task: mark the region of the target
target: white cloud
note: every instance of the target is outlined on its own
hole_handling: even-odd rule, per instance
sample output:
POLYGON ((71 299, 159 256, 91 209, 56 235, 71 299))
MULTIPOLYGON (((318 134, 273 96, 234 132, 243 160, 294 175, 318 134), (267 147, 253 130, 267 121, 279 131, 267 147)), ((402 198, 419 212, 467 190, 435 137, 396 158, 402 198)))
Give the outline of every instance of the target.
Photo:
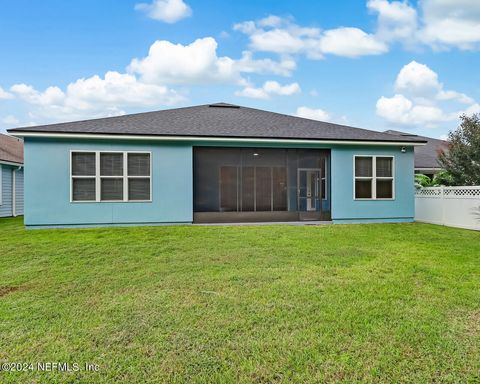
POLYGON ((463 104, 470 104, 475 103, 473 99, 463 93, 451 90, 444 90, 443 84, 439 82, 437 73, 430 69, 427 65, 412 61, 401 69, 395 81, 395 91, 406 94, 417 100, 423 100, 423 102, 434 102, 435 100, 446 101, 450 100, 459 102, 463 104))
POLYGON ((255 60, 251 52, 245 51, 240 59, 236 60, 226 56, 222 57, 217 57, 217 43, 213 37, 207 37, 196 40, 189 45, 175 44, 165 40, 156 41, 152 44, 146 57, 139 59, 133 59, 128 68, 130 73, 138 74, 143 82, 158 84, 182 84, 231 83, 240 82, 242 73, 267 73, 285 76, 289 76, 297 65, 293 60, 286 58, 280 61, 268 59, 255 60))
POLYGON ((258 21, 258 24, 262 27, 277 27, 281 26, 284 22, 284 19, 278 16, 274 15, 270 15, 258 21))
POLYGON ((436 96, 438 100, 455 100, 463 104, 470 104, 474 103, 474 99, 473 99, 465 94, 455 91, 450 90, 446 91, 445 90, 441 90, 436 96))
POLYGON ((412 61, 401 69, 395 81, 395 89, 400 92, 404 92, 407 91, 415 95, 422 96, 436 94, 442 87, 438 80, 438 75, 425 64, 421 64, 415 61, 412 61))
POLYGON ((234 29, 247 35, 250 40, 250 46, 251 50, 269 52, 283 55, 302 54, 312 59, 320 59, 326 54, 348 57, 358 57, 364 55, 374 55, 386 52, 388 48, 386 44, 379 40, 374 35, 369 34, 358 28, 348 27, 337 28, 323 31, 315 27, 302 27, 288 20, 273 15, 258 21, 247 21, 234 25, 234 29))
POLYGON ((23 84, 12 85, 10 91, 20 99, 35 107, 32 113, 32 118, 43 118, 61 120, 89 117, 108 116, 123 114, 122 107, 137 107, 171 105, 183 99, 181 95, 165 86, 144 83, 140 81, 133 75, 110 71, 102 78, 97 75, 84 79, 79 79, 67 86, 65 92, 57 87, 49 87, 43 91, 39 91, 29 85, 23 84))
MULTIPOLYGON (((216 84, 240 85, 246 88, 241 93, 251 97, 269 97, 273 95, 286 95, 301 91, 297 83, 282 86, 276 82, 268 81, 256 91, 242 75, 252 73, 285 76, 290 76, 296 67, 296 62, 287 56, 277 61, 269 58, 255 59, 252 52, 244 51, 238 60, 225 56, 221 57, 217 56, 217 42, 211 36, 193 41, 189 45, 175 44, 165 40, 153 42, 146 57, 133 59, 125 72, 109 71, 103 76, 95 75, 73 81, 64 89, 57 86, 51 86, 43 90, 39 90, 28 84, 15 84, 10 89, 11 94, 1 90, 9 97, 15 97, 33 107, 30 120, 41 121, 56 121, 116 115, 125 113, 123 109, 170 106, 185 99, 184 95, 188 90, 183 89, 181 93, 171 88, 172 85, 216 84)), ((267 23, 275 23, 271 19, 267 23)))
POLYGON ((296 69, 296 62, 287 56, 282 58, 279 62, 268 58, 260 59, 254 59, 251 51, 244 51, 241 58, 235 61, 234 66, 235 70, 239 72, 245 73, 272 74, 282 76, 291 76, 292 72, 296 69))
POLYGON ((320 35, 320 29, 316 28, 303 28, 290 22, 289 20, 281 18, 277 16, 270 16, 256 22, 254 21, 248 21, 240 23, 234 25, 234 29, 248 35, 250 40, 250 48, 256 51, 260 51, 271 52, 279 54, 291 54, 305 52, 308 46, 313 46, 320 35))
POLYGON ((446 49, 454 47, 465 50, 480 48, 480 2, 476 0, 420 0, 418 10, 403 1, 369 0, 366 6, 372 11, 378 13, 378 25, 376 34, 385 41, 392 41, 396 40, 407 46, 413 46, 422 44, 427 45, 435 49, 446 49))
POLYGON ((324 121, 329 121, 331 120, 331 116, 327 111, 320 109, 315 109, 304 106, 302 106, 297 108, 295 115, 299 117, 315 120, 324 121))
POLYGON ((397 93, 391 97, 380 96, 376 104, 376 114, 391 123, 402 125, 420 125, 428 127, 434 127, 444 122, 455 121, 463 113, 471 114, 478 110, 480 105, 471 98, 463 93, 451 90, 444 90, 444 86, 438 79, 438 74, 426 65, 412 61, 401 69, 396 79, 394 87, 397 93), (469 105, 466 109, 458 109, 457 103, 469 105))
POLYGON ((421 125, 434 126, 439 123, 448 120, 447 116, 443 112, 440 108, 432 106, 418 105, 414 105, 412 101, 400 94, 397 94, 390 98, 382 96, 377 102, 376 106, 377 114, 392 123, 403 125, 421 125))
POLYGON ((150 18, 168 23, 174 23, 184 18, 191 16, 192 12, 191 8, 182 0, 153 0, 151 4, 144 3, 136 4, 135 9, 145 12, 150 18))
POLYGON ((6 91, 1 87, 0 88, 0 100, 5 99, 9 99, 13 98, 13 95, 10 93, 6 91))
POLYGON ((20 122, 16 117, 12 115, 9 115, 1 119, 1 122, 7 125, 11 126, 18 125, 20 122))
POLYGON ((48 87, 45 91, 41 92, 35 90, 32 86, 28 85, 21 83, 23 84, 14 84, 9 90, 19 98, 32 104, 40 105, 44 105, 55 104, 62 101, 65 97, 64 92, 60 88, 52 86, 53 87, 48 87))
POLYGON ((377 19, 378 24, 376 34, 380 39, 387 42, 398 39, 411 39, 417 29, 418 24, 417 13, 416 9, 410 6, 407 2, 401 1, 374 0, 370 0, 366 3, 369 10, 378 14, 377 19))
POLYGON ((384 53, 388 51, 388 46, 384 43, 376 39, 375 35, 367 34, 359 28, 344 27, 325 31, 319 42, 320 46, 320 51, 325 54, 333 54, 338 56, 349 57, 351 58, 366 55, 376 55, 384 53))
POLYGON ((250 50, 268 52, 284 55, 294 55, 301 54, 311 59, 320 59, 329 54, 351 58, 369 55, 378 55, 387 52, 390 44, 399 43, 410 49, 426 45, 436 50, 440 49, 457 48, 465 50, 480 49, 480 0, 419 0, 416 7, 407 1, 367 0, 367 9, 376 16, 376 28, 370 33, 355 26, 345 26, 324 30, 317 27, 306 27, 296 24, 291 20, 272 15, 257 21, 247 21, 233 25, 234 29, 248 35, 250 42, 250 50))
POLYGON ((420 33, 420 37, 423 42, 436 48, 443 49, 451 47, 455 47, 466 50, 476 49, 480 48, 480 2, 477 0, 422 0, 420 4, 423 15, 423 27, 420 33))
POLYGON ((425 45, 429 46, 436 50, 441 49, 458 48, 462 50, 480 49, 480 2, 476 0, 419 0, 418 5, 418 10, 404 1, 368 0, 367 5, 369 10, 378 14, 376 35, 381 39, 388 42, 398 41, 406 46, 425 45))
POLYGON ((275 81, 266 81, 261 88, 256 88, 248 84, 246 85, 244 89, 235 93, 235 95, 240 96, 252 98, 263 99, 269 99, 272 95, 289 96, 301 92, 301 88, 297 82, 285 85, 282 85, 275 81))
POLYGON ((217 43, 213 37, 207 37, 196 40, 189 45, 175 44, 165 40, 156 41, 152 44, 146 57, 141 59, 133 59, 128 69, 130 72, 139 74, 142 80, 146 82, 158 84, 171 83, 183 84, 188 83, 204 83, 213 81, 219 81, 232 80, 236 75, 234 68, 234 60, 228 57, 218 57, 216 53, 217 43))

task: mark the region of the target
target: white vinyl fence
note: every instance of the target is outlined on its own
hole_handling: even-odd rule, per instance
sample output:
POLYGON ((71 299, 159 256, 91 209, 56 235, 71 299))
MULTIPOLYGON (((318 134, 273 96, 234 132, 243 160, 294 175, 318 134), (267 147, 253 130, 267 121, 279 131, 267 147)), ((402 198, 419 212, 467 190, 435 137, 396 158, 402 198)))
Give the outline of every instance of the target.
POLYGON ((423 188, 416 191, 415 200, 415 220, 421 222, 471 229, 480 230, 480 186, 461 186, 457 187, 433 187, 423 188))

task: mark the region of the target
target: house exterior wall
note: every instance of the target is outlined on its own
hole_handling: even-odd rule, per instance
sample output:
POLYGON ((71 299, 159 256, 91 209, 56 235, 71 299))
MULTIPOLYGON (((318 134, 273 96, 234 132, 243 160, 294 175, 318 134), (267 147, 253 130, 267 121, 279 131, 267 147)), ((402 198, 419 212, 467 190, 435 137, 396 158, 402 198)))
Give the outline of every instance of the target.
POLYGON ((4 164, 0 164, 1 190, 0 217, 8 217, 12 216, 12 167, 4 164))
POLYGON ((27 139, 24 144, 25 156, 25 225, 30 226, 135 224, 148 223, 174 223, 191 222, 193 214, 192 191, 192 145, 154 144, 146 142, 90 141, 57 141, 34 139, 27 139), (152 161, 152 202, 70 202, 70 150, 127 151, 151 151, 152 161))
POLYGON ((16 170, 15 173, 15 213, 18 217, 18 215, 23 215, 24 213, 24 170, 23 166, 20 170, 16 170))
POLYGON ((406 147, 406 153, 402 153, 400 146, 331 145, 326 146, 312 145, 287 145, 254 143, 204 142, 200 143, 188 142, 179 143, 165 142, 71 139, 73 140, 25 138, 25 225, 30 226, 103 225, 157 223, 191 223, 193 219, 193 146, 215 146, 299 148, 318 148, 331 149, 330 180, 331 211, 333 223, 366 222, 414 221, 414 196, 413 173, 414 154, 413 147, 406 147), (152 151, 152 202, 70 202, 70 154, 71 150, 113 151, 152 151), (353 155, 386 155, 395 157, 395 199, 387 201, 360 201, 353 198, 353 155))
POLYGON ((0 217, 9 217, 13 216, 13 172, 15 169, 16 179, 15 183, 16 187, 16 198, 15 215, 23 215, 23 168, 18 169, 18 166, 14 166, 5 164, 0 164, 0 175, 1 179, 0 186, 1 190, 0 203, 0 217))
POLYGON ((413 147, 406 147, 406 152, 402 153, 401 146, 384 147, 376 146, 334 146, 331 151, 332 219, 333 223, 364 222, 392 222, 413 221, 415 212, 414 201, 414 154, 413 147), (353 177, 353 159, 354 155, 377 155, 394 156, 394 167, 395 177, 394 181, 395 195, 393 200, 354 200, 353 195, 354 182, 353 177))

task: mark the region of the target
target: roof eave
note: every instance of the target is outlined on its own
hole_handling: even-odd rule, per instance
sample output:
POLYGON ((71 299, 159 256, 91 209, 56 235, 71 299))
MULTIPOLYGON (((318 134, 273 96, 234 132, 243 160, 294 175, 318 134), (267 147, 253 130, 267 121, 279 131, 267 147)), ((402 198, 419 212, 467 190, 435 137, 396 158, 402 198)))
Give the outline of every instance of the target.
POLYGON ((235 142, 254 142, 277 143, 319 144, 335 144, 378 145, 386 145, 390 146, 394 145, 407 146, 422 146, 426 144, 426 141, 401 141, 379 140, 332 139, 307 139, 285 138, 242 137, 204 136, 157 135, 111 134, 71 133, 61 132, 43 132, 8 130, 13 136, 22 138, 27 137, 64 138, 95 139, 137 140, 174 141, 235 142))
POLYGON ((7 165, 17 166, 21 167, 25 164, 18 162, 16 162, 8 160, 4 160, 0 159, 0 164, 7 165))

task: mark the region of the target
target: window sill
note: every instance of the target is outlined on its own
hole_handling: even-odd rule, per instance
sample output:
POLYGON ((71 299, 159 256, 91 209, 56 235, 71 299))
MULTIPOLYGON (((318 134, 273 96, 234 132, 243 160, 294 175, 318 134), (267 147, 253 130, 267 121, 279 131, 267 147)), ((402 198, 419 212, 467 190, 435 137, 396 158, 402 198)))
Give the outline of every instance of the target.
POLYGON ((127 201, 119 200, 102 200, 100 201, 91 200, 87 201, 70 201, 70 203, 75 204, 94 203, 100 203, 98 204, 105 203, 151 203, 154 201, 150 200, 131 200, 127 201))
POLYGON ((355 198, 352 200, 357 201, 393 201, 396 199, 394 198, 355 198))

